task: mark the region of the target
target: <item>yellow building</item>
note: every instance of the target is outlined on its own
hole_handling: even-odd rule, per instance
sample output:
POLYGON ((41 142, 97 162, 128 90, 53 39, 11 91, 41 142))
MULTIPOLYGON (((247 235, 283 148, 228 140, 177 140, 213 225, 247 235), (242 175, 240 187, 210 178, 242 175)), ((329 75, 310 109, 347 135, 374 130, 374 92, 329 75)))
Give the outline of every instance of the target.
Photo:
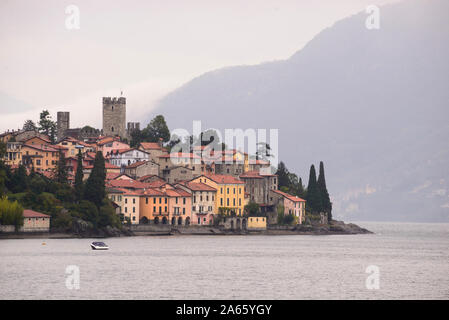
POLYGON ((126 189, 108 189, 107 195, 109 199, 119 206, 119 214, 123 214, 124 217, 129 219, 132 224, 139 224, 140 216, 140 199, 141 193, 137 190, 133 191, 126 189))
POLYGON ((247 229, 250 230, 266 230, 267 228, 267 222, 266 217, 249 217, 248 220, 247 229))
POLYGON ((229 175, 223 175, 211 174, 209 175, 202 175, 190 181, 193 182, 206 184, 216 189, 217 191, 215 199, 215 206, 214 211, 216 214, 222 212, 226 214, 230 214, 233 212, 237 215, 243 215, 244 211, 245 201, 244 182, 241 180, 229 175))

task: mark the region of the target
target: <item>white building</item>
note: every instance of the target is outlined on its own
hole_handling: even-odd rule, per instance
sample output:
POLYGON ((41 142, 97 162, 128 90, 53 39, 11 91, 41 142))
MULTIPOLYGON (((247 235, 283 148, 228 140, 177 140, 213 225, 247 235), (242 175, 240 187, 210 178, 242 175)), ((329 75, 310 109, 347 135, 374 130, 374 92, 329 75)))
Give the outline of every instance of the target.
POLYGON ((137 162, 144 161, 149 161, 149 153, 135 148, 119 150, 112 150, 109 156, 109 163, 110 163, 119 167, 124 171, 124 168, 133 164, 137 162))

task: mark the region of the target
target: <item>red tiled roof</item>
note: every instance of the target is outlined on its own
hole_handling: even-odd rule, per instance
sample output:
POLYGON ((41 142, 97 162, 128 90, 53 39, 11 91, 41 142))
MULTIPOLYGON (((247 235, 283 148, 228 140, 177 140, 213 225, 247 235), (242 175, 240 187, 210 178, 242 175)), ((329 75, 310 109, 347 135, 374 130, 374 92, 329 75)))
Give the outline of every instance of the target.
POLYGON ((152 185, 150 184, 134 180, 130 180, 126 179, 127 180, 111 180, 107 182, 107 185, 112 187, 119 188, 124 188, 139 189, 143 189, 152 187, 152 185))
POLYGON ((294 202, 305 202, 307 201, 303 199, 296 196, 291 195, 286 193, 279 190, 270 190, 281 195, 290 200, 294 202))
POLYGON ((178 182, 178 183, 183 185, 193 191, 216 191, 216 189, 208 185, 203 183, 189 182, 178 182))
POLYGON ((165 150, 165 148, 161 147, 158 143, 154 142, 142 142, 140 145, 143 149, 148 150, 165 150))
POLYGON ((23 147, 29 147, 40 151, 47 152, 58 152, 59 150, 54 148, 47 145, 34 145, 24 144, 23 147))
POLYGON ((212 180, 217 183, 222 184, 244 184, 244 181, 241 180, 229 175, 211 174, 206 174, 203 176, 212 180))
POLYGON ((23 212, 23 217, 26 218, 50 218, 50 216, 45 214, 41 213, 31 210, 25 209, 23 212))
MULTIPOLYGON (((110 163, 106 162, 105 165, 105 169, 119 169, 121 168, 110 163)), ((92 165, 88 165, 90 166, 85 166, 84 169, 93 169, 94 166, 92 165)))
POLYGON ((112 180, 116 178, 122 174, 118 173, 106 173, 106 180, 112 180))

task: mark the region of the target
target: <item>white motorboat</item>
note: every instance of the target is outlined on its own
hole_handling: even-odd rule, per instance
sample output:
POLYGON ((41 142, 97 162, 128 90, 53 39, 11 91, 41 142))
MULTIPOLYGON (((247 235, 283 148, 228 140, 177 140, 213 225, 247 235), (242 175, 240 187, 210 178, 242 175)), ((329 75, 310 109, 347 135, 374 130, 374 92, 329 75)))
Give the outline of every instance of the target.
POLYGON ((103 242, 92 242, 91 245, 92 250, 107 250, 110 248, 103 242))

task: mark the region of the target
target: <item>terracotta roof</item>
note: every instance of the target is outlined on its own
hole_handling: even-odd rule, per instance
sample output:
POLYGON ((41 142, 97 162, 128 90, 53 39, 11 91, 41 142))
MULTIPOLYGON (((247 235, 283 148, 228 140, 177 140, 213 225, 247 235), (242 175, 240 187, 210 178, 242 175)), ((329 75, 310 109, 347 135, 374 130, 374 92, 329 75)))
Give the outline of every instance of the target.
POLYGON ((305 202, 307 201, 303 199, 296 196, 291 195, 286 193, 279 190, 270 190, 281 195, 290 200, 294 202, 305 202))
POLYGON ((164 192, 155 188, 149 188, 142 192, 142 195, 147 196, 166 196, 164 192))
POLYGON ((25 209, 23 212, 23 217, 26 218, 50 218, 50 216, 45 214, 41 213, 31 210, 25 209))
POLYGON ((164 150, 166 149, 162 147, 158 144, 160 143, 152 142, 142 142, 140 145, 143 149, 148 150, 164 150))
POLYGON ((217 191, 216 189, 208 185, 203 183, 190 182, 186 182, 182 181, 184 182, 178 182, 178 184, 181 184, 193 191, 217 191))
POLYGON ((151 175, 146 175, 139 178, 138 180, 141 181, 145 180, 149 178, 156 177, 160 179, 160 180, 164 180, 162 178, 156 175, 155 175, 149 174, 151 175))
POLYGON ((244 184, 244 181, 241 180, 230 175, 210 174, 205 174, 203 176, 212 180, 217 183, 222 184, 244 184))
MULTIPOLYGON (((105 169, 119 169, 121 168, 110 163, 106 162, 105 165, 105 169)), ((88 165, 90 166, 85 166, 84 169, 93 169, 94 166, 92 165, 88 165)))
POLYGON ((112 180, 118 177, 119 175, 120 177, 120 173, 106 173, 106 180, 112 180))
POLYGON ((24 144, 23 147, 28 147, 45 152, 57 152, 60 151, 56 149, 47 145, 34 145, 24 144))
POLYGON ((179 188, 175 188, 177 189, 168 189, 164 192, 170 197, 191 197, 191 194, 179 188))
POLYGON ((153 186, 150 184, 134 180, 111 180, 107 182, 107 185, 112 187, 119 188, 124 188, 139 189, 143 189, 148 188, 153 186))

